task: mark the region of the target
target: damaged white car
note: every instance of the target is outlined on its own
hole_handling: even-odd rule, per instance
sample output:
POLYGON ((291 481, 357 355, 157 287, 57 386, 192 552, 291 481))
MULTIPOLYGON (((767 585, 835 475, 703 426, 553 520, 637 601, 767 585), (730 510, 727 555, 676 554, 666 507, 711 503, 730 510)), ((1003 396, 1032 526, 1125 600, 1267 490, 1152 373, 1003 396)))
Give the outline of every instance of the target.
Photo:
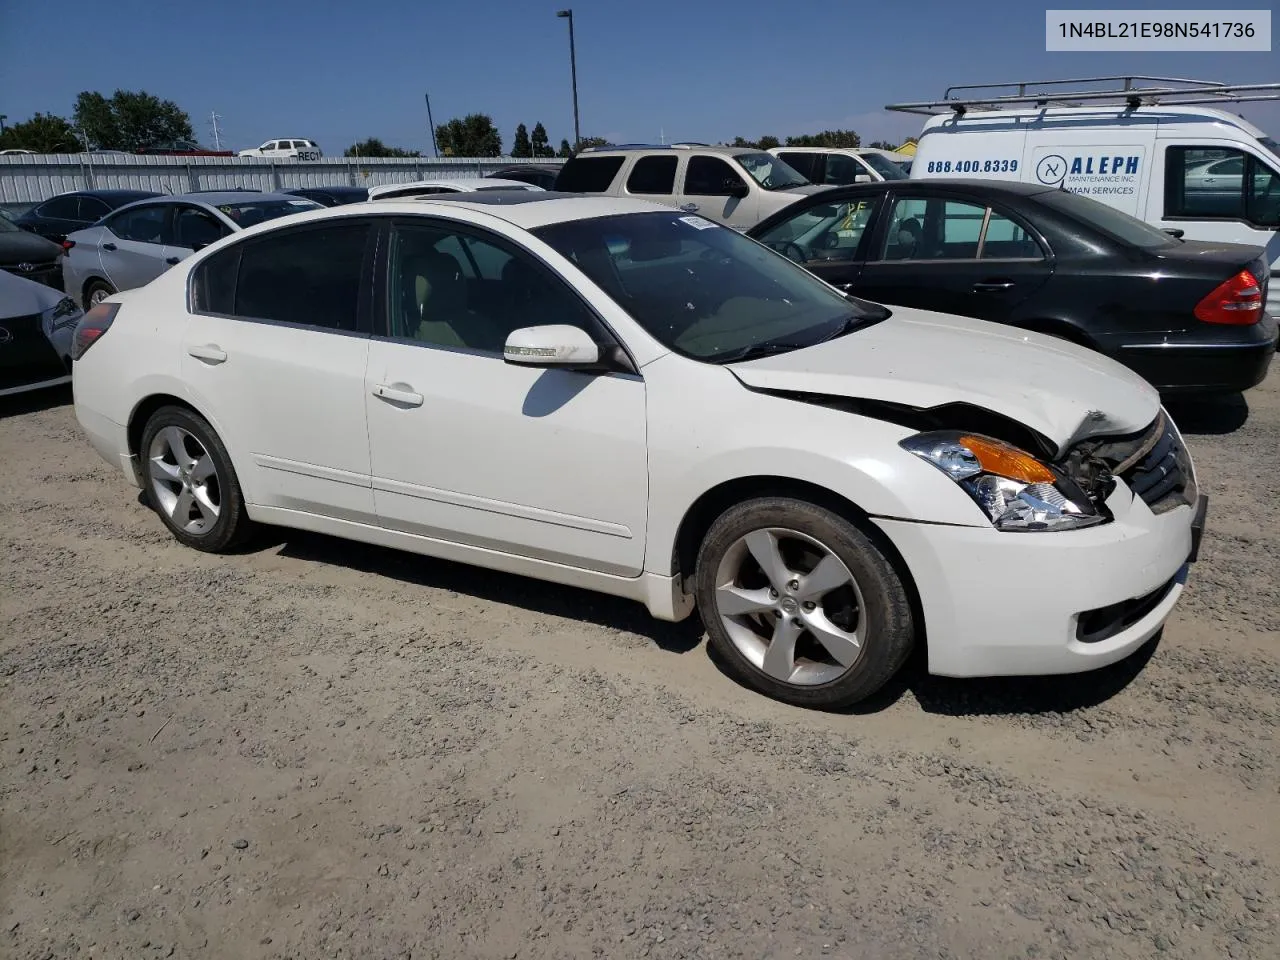
POLYGON ((953 676, 1070 673, 1123 659, 1161 629, 1179 597, 1203 527, 1205 506, 1186 447, 1151 386, 1114 362, 1065 342, 964 318, 876 306, 844 295, 758 243, 705 219, 638 201, 528 193, 334 207, 240 232, 192 256, 149 285, 95 306, 76 329, 74 380, 77 417, 96 449, 139 487, 176 538, 198 550, 227 550, 257 522, 313 530, 637 599, 660 619, 681 619, 697 609, 728 669, 747 685, 791 704, 843 708, 878 691, 921 643, 931 672, 953 676))

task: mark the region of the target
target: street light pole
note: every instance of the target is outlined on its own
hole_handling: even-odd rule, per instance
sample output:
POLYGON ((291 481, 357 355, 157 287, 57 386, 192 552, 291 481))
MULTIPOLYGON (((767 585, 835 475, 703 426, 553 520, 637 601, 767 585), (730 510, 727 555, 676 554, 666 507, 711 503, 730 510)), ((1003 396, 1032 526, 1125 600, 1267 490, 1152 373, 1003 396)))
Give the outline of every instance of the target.
POLYGON ((435 126, 433 120, 430 103, 429 92, 423 95, 425 98, 433 153, 437 158, 440 156, 437 144, 435 126))
POLYGON ((568 19, 570 48, 572 89, 574 114, 574 149, 577 150, 581 141, 579 121, 579 113, 576 77, 576 55, 574 34, 573 9, 557 11, 556 17, 568 19))

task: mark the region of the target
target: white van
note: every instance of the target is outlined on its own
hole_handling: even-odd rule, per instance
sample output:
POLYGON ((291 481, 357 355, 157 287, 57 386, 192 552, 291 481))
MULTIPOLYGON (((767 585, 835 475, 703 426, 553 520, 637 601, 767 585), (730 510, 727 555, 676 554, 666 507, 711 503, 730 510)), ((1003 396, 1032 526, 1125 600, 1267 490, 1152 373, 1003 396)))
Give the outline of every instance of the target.
MULTIPOLYGON (((910 178, 959 177, 1020 180, 1057 186, 1086 195, 1188 239, 1242 243, 1265 248, 1274 273, 1280 273, 1280 143, 1237 115, 1205 105, 1280 99, 1280 84, 1224 85, 1141 77, 1011 84, 1018 91, 1004 94, 994 87, 952 87, 943 101, 888 106, 889 110, 933 114, 924 126, 911 169, 910 178), (1112 89, 1080 90, 1081 83, 1106 81, 1112 89), (1052 89, 1070 83, 1071 93, 1052 89), (1134 86, 1137 80, 1161 86, 1134 86), (995 89, 995 95, 970 93, 995 89)), ((1273 284, 1267 312, 1280 314, 1280 284, 1273 284)))

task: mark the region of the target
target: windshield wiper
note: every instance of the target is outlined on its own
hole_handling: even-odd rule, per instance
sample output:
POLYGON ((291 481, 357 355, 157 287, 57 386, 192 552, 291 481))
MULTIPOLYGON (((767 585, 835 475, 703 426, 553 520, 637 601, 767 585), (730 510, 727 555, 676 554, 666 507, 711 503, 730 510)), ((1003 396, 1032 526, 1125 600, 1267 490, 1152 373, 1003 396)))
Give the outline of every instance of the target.
POLYGON ((710 362, 723 364, 747 361, 803 348, 806 344, 770 342, 765 342, 751 345, 734 352, 716 357, 710 358, 710 362))

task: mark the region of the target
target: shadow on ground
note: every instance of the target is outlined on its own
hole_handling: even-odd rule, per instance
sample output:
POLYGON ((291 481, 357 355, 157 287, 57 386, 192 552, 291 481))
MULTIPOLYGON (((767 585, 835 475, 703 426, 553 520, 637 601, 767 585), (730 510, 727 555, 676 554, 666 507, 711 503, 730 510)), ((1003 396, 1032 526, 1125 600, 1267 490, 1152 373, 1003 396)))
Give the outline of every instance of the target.
MULTIPOLYGON (((277 548, 282 556, 357 570, 415 585, 446 590, 547 615, 576 620, 641 635, 666 652, 688 653, 702 645, 704 629, 697 614, 678 624, 654 620, 639 603, 579 589, 315 534, 273 529, 248 547, 249 551, 277 548)), ((1085 674, 1047 677, 1013 677, 959 680, 928 675, 923 651, 917 651, 896 677, 877 694, 847 712, 854 715, 881 712, 909 695, 924 712, 952 716, 1064 713, 1095 706, 1118 694, 1136 678, 1159 645, 1158 636, 1123 662, 1085 674)), ((721 657, 707 645, 704 652, 728 679, 721 657)))
POLYGON ((71 386, 67 385, 42 389, 0 397, 0 419, 43 411, 57 407, 71 404, 73 400, 71 386))
POLYGON ((1166 407, 1181 432, 1186 435, 1220 435, 1229 434, 1241 428, 1247 421, 1250 413, 1247 398, 1239 392, 1217 396, 1176 398, 1167 400, 1166 407))

